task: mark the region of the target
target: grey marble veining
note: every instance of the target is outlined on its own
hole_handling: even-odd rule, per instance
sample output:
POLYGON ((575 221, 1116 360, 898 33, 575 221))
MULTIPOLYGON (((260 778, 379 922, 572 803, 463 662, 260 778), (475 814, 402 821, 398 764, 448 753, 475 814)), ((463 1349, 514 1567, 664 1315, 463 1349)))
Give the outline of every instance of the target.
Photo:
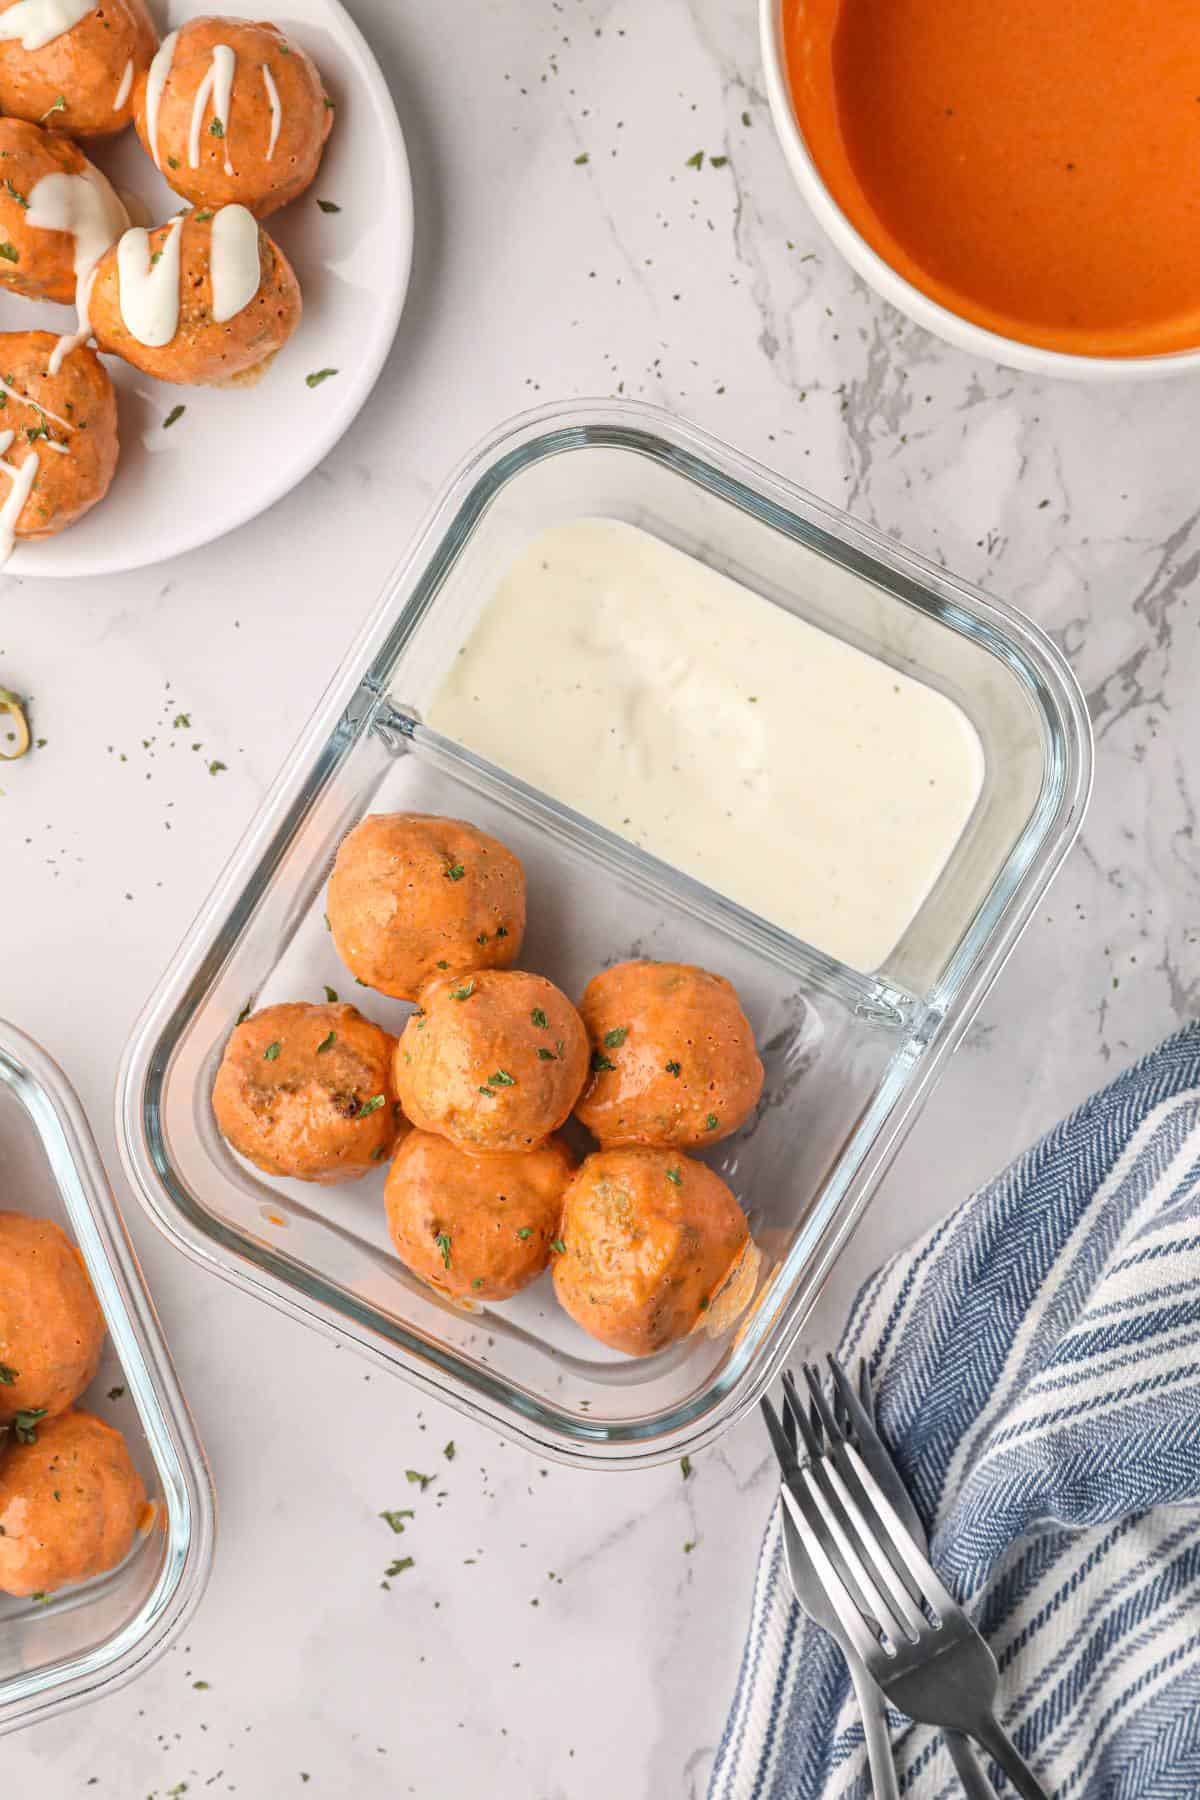
MULTIPOLYGON (((946 349, 876 300, 828 248, 795 194, 764 110, 750 0, 610 0, 350 0, 392 79, 414 162, 419 216, 415 281, 394 357, 359 425, 304 488, 230 540, 160 569, 77 586, 7 583, 0 595, 0 683, 33 693, 42 751, 0 776, 4 885, 0 1007, 61 1057, 81 1090, 115 1174, 110 1095, 127 1029, 438 484, 469 445, 509 413, 550 398, 621 392, 667 405, 953 570, 1019 603, 1053 633, 1080 673, 1098 730, 1096 797, 1080 844, 887 1180, 812 1329, 828 1340, 863 1274, 1132 1057, 1195 1011, 1200 994, 1200 847, 1197 843, 1200 511, 1195 482, 1196 382, 1092 388, 1035 381, 946 349)), ((208 1794, 584 1800, 700 1795, 737 1667, 756 1545, 771 1499, 764 1448, 751 1422, 681 1471, 587 1477, 542 1467, 185 1265, 131 1208, 129 1218, 218 1478, 222 1534, 209 1598, 181 1646, 125 1692, 3 1743, 5 1791, 42 1800, 208 1794), (438 1473, 403 1544, 416 1563, 387 1593, 378 1581, 396 1546, 377 1512, 409 1501, 406 1467, 438 1473)))

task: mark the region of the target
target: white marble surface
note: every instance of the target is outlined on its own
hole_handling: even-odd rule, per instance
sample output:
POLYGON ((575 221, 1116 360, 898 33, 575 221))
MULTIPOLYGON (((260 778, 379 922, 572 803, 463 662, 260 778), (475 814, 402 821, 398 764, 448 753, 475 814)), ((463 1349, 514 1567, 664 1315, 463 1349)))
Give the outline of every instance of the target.
MULTIPOLYGON (((0 1007, 65 1062, 115 1169, 110 1106, 116 1061, 130 1024, 435 488, 466 447, 506 415, 542 399, 623 391, 683 413, 855 513, 1026 607, 1064 644, 1089 694, 1098 732, 1098 791, 1082 841, 896 1166, 823 1308, 816 1335, 832 1335, 858 1277, 1096 1084, 1196 1008, 1200 851, 1196 838, 1200 657, 1194 383, 1090 389, 1037 383, 945 350, 866 293, 822 242, 794 194, 762 105, 751 0, 351 0, 392 79, 414 157, 419 226, 414 289, 393 360, 358 428, 298 493, 232 539, 156 571, 78 586, 7 583, 0 594, 0 682, 34 694, 40 751, 0 775, 4 891, 0 1007), (699 148, 730 158, 723 169, 685 167, 699 148)), ((222 1512, 218 1560, 206 1602, 184 1642, 132 1688, 0 1747, 4 1792, 43 1800, 209 1794, 593 1800, 702 1793, 736 1668, 757 1538, 770 1502, 763 1444, 750 1423, 681 1471, 582 1477, 538 1463, 415 1396, 196 1271, 131 1210, 129 1218, 215 1470, 222 1512), (408 1500, 407 1465, 440 1474, 401 1547, 374 1515, 408 1500), (397 1546, 417 1563, 387 1594, 378 1577, 397 1546)))

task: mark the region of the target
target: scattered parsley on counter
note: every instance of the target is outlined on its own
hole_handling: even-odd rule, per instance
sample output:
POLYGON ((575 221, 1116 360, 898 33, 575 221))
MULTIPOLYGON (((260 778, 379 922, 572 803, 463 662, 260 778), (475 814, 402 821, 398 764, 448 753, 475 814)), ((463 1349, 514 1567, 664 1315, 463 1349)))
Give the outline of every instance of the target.
POLYGON ((606 1056, 602 1052, 597 1050, 592 1054, 590 1066, 593 1073, 597 1073, 615 1070, 616 1065, 606 1056))
POLYGON ((423 1492, 434 1480, 433 1476, 420 1473, 414 1469, 409 1469, 405 1471, 406 1480, 411 1484, 419 1484, 423 1492))
POLYGON ((677 1186, 682 1185, 682 1179, 680 1171, 677 1167, 666 1170, 666 1178, 677 1186))
POLYGON ((281 1051, 281 1043, 278 1041, 273 1041, 264 1051, 264 1060, 274 1061, 279 1058, 281 1051))
POLYGON ((704 154, 703 150, 699 150, 686 160, 685 167, 692 168, 698 170, 702 168, 704 161, 704 154))
POLYGON ((665 1065, 665 1071, 674 1077, 678 1078, 681 1073, 681 1064, 677 1061, 672 1060, 665 1065))
POLYGON ((377 1094, 361 1103, 357 1113, 353 1115, 356 1119, 363 1119, 383 1107, 385 1103, 385 1098, 383 1094, 377 1094))
POLYGON ((441 1252, 444 1268, 449 1270, 451 1263, 451 1239, 450 1234, 443 1232, 436 1235, 436 1242, 441 1252))
POLYGON ((177 404, 170 409, 163 422, 163 430, 170 429, 185 413, 187 409, 185 404, 177 404))
POLYGON ((390 1578, 405 1572, 414 1565, 414 1558, 409 1556, 403 1558, 395 1559, 388 1567, 385 1572, 385 1576, 390 1578))
POLYGON ((742 111, 741 120, 743 126, 750 127, 751 123, 751 114, 747 111, 742 111))
POLYGON ((207 1680, 195 1680, 192 1685, 194 1690, 199 1691, 206 1691, 210 1689, 211 1685, 207 1680))
POLYGON ((696 1546, 697 1540, 686 1540, 683 1545, 683 1553, 690 1554, 696 1546))
POLYGON ((338 997, 336 990, 327 984, 324 984, 323 989, 327 1002, 331 1003, 337 1003, 338 997))
POLYGON ((317 1047, 316 1053, 321 1054, 327 1052, 333 1047, 337 1040, 337 1035, 335 1031, 331 1030, 326 1037, 317 1047))
POLYGON ((588 164, 590 160, 588 152, 583 152, 575 157, 574 161, 576 166, 580 166, 588 164))
POLYGON ((317 204, 322 212, 328 214, 338 214, 342 209, 338 204, 322 199, 318 199, 317 204))
POLYGON ((533 1008, 531 1014, 531 1020, 534 1026, 540 1029, 546 1029, 548 1026, 548 1018, 544 1010, 540 1008, 533 1008))
POLYGON ((181 712, 175 716, 172 722, 173 729, 189 729, 191 725, 190 714, 181 712))
POLYGON ((686 1455, 681 1458, 680 1463, 681 1472, 683 1481, 689 1479, 692 1473, 692 1465, 690 1457, 686 1455))
POLYGON ((107 1397, 110 1402, 115 1402, 124 1397, 126 1390, 124 1386, 117 1385, 108 1390, 107 1397))
POLYGON ((325 381, 337 375, 339 371, 335 368, 325 368, 308 374, 305 379, 308 388, 316 388, 325 381))
POLYGON ((447 1461, 453 1461, 456 1453, 456 1449, 454 1441, 450 1439, 444 1447, 443 1454, 447 1461))
POLYGON ((451 998, 457 1001, 464 1001, 470 998, 474 991, 475 983, 471 980, 461 987, 451 991, 451 998))
POLYGON ((604 1043, 606 1048, 616 1048, 622 1046, 626 1040, 628 1033, 628 1027, 619 1027, 605 1032, 604 1043))
POLYGON ((209 762, 208 769, 210 776, 215 776, 227 770, 227 765, 222 761, 214 760, 209 762))
POLYGON ((33 1444, 37 1441, 36 1426, 47 1414, 47 1408, 20 1409, 13 1417, 12 1423, 17 1442, 24 1444, 33 1444))
POLYGON ((720 168, 724 166, 728 163, 729 159, 727 155, 723 155, 710 156, 709 160, 711 168, 720 168))
POLYGON ((413 1509, 385 1509, 379 1515, 389 1526, 393 1533, 400 1534, 405 1530, 403 1520, 415 1517, 413 1509))

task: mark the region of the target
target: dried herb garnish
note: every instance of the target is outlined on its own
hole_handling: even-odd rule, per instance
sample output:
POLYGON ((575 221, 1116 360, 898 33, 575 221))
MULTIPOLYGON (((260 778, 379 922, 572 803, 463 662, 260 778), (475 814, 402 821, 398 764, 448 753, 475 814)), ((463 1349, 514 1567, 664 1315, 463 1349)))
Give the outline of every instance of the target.
POLYGON ((434 1479, 433 1475, 425 1475, 413 1469, 407 1469, 405 1473, 406 1479, 410 1484, 419 1484, 423 1492, 431 1484, 434 1479))
POLYGON ((444 1268, 449 1270, 451 1263, 451 1238, 449 1233, 443 1232, 437 1234, 435 1240, 441 1252, 444 1268))
POLYGON ((710 1131, 717 1129, 720 1123, 718 1115, 713 1113, 709 1113, 706 1118, 706 1129, 710 1131))
POLYGON ((686 1481, 692 1475, 692 1465, 690 1457, 686 1455, 681 1458, 680 1463, 682 1478, 686 1481))
POLYGON ((518 1229, 516 1234, 520 1240, 525 1241, 532 1235, 532 1227, 525 1226, 518 1229))
POLYGON ((5 179, 3 185, 10 197, 23 209, 28 209, 28 200, 15 186, 10 177, 5 179))
POLYGON ((47 1408, 22 1409, 15 1413, 12 1422, 14 1433, 18 1442, 24 1444, 34 1444, 36 1440, 36 1425, 47 1416, 47 1408))
POLYGON ((474 991, 475 984, 472 979, 462 986, 451 991, 451 998, 457 1001, 464 1001, 470 998, 474 991))
POLYGON ((393 1533, 402 1534, 405 1528, 402 1520, 415 1517, 414 1509, 386 1509, 378 1515, 388 1523, 393 1533))
POLYGON ((325 381, 337 375, 339 371, 335 368, 325 368, 308 374, 305 378, 308 388, 316 388, 325 381))
POLYGON ((615 1070, 616 1065, 605 1055, 598 1050, 592 1053, 590 1065, 592 1072, 597 1073, 615 1070))
POLYGON ((225 128, 223 122, 218 118, 214 117, 210 123, 209 131, 212 136, 219 139, 224 138, 225 134, 225 128))
POLYGON ((252 1008, 252 1001, 247 1001, 237 1016, 235 1023, 237 1025, 244 1023, 250 1015, 252 1008))
POLYGON ((516 1085, 515 1078, 505 1070, 499 1070, 488 1077, 489 1084, 501 1087, 511 1087, 516 1085))
POLYGON ((264 1051, 264 1060, 274 1061, 279 1058, 281 1051, 281 1045, 279 1041, 273 1041, 264 1051))
POLYGON ((338 1002, 338 994, 332 987, 327 984, 323 984, 323 989, 327 1002, 332 1004, 338 1002))
POLYGON ((170 409, 163 422, 163 429, 170 429, 185 413, 187 409, 185 404, 177 404, 170 409))
POLYGON ((454 1441, 450 1439, 444 1447, 443 1452, 444 1457, 449 1461, 453 1461, 456 1453, 456 1449, 454 1441))
POLYGON ((699 150, 686 160, 685 167, 692 168, 698 170, 702 168, 704 161, 704 154, 703 150, 699 150))
POLYGON ((546 1061, 551 1061, 556 1060, 555 1053, 544 1047, 539 1047, 537 1053, 539 1060, 546 1061))
POLYGON ((395 1559, 385 1571, 385 1575, 390 1578, 406 1571, 414 1565, 414 1557, 408 1556, 403 1558, 395 1559))
POLYGON ((353 1116, 357 1119, 363 1119, 381 1108, 385 1105, 385 1098, 383 1094, 378 1094, 362 1102, 358 1110, 353 1116))
POLYGON ((67 109, 67 102, 64 95, 59 93, 52 104, 40 117, 39 123, 47 118, 56 113, 67 109))
POLYGON ((531 1020, 534 1026, 540 1029, 544 1029, 548 1027, 548 1017, 544 1010, 539 1007, 532 1009, 531 1020))
POLYGON ((666 1178, 677 1186, 682 1185, 682 1177, 679 1168, 671 1168, 666 1170, 666 1178))
POLYGON ((618 1027, 605 1032, 604 1043, 607 1048, 617 1048, 625 1043, 628 1033, 628 1027, 618 1027))
POLYGON ((342 209, 338 204, 322 199, 317 199, 318 206, 323 213, 330 214, 338 214, 342 209))
POLYGON ((337 1040, 337 1035, 335 1031, 331 1030, 328 1034, 317 1047, 316 1053, 321 1054, 327 1052, 333 1047, 337 1040))
POLYGON ((564 1242, 559 1237, 551 1240, 550 1247, 551 1251, 556 1254, 561 1255, 566 1254, 566 1247, 564 1242))
POLYGON ((678 1078, 681 1073, 681 1064, 677 1061, 668 1061, 665 1067, 666 1072, 674 1077, 678 1078))
POLYGON ((454 882, 461 880, 465 875, 465 866, 460 863, 453 863, 447 867, 444 873, 446 878, 454 882))
POLYGON ((9 241, 0 242, 0 256, 6 260, 15 264, 20 261, 19 253, 15 246, 9 241))
POLYGON ((19 1371, 5 1364, 0 1363, 0 1385, 10 1386, 14 1384, 18 1377, 19 1371))

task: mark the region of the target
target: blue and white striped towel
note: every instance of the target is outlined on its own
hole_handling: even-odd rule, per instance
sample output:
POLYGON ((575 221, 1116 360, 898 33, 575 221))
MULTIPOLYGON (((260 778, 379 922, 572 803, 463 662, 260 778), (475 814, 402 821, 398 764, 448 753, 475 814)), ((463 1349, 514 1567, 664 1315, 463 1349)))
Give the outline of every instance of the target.
MULTIPOLYGON (((850 1364, 865 1355, 876 1387, 881 1429, 931 1530, 933 1561, 988 1637, 1001 1667, 1002 1717, 1055 1800, 1198 1800, 1200 1781, 1200 1025, 1181 1032, 1083 1106, 1001 1176, 868 1282, 857 1300, 840 1349, 850 1364)), ((734 1703, 714 1767, 709 1800, 863 1800, 871 1793, 860 1725, 840 1653, 796 1608, 786 1581, 777 1507, 761 1553, 747 1644, 734 1703)), ((961 1793, 939 1734, 892 1715, 901 1792, 925 1800, 961 1793)), ((1000 1794, 1013 1791, 991 1770, 1000 1794)))

